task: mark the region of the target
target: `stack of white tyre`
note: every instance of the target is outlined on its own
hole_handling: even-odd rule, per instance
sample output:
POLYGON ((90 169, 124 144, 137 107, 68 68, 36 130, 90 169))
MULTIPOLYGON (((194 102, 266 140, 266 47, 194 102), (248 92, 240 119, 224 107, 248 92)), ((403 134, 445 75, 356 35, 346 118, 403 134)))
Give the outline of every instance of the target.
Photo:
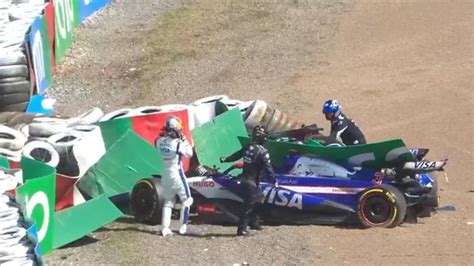
POLYGON ((0 155, 6 158, 11 161, 19 162, 22 154, 22 150, 24 146, 27 141, 27 137, 20 131, 0 124, 0 155))
POLYGON ((7 173, 3 170, 0 170, 0 265, 35 265, 37 260, 34 250, 35 243, 28 238, 27 230, 23 227, 26 225, 17 205, 6 193, 5 189, 15 183, 15 177, 7 173))
POLYGON ((25 111, 30 98, 32 94, 32 85, 30 82, 30 75, 26 57, 24 52, 25 48, 25 40, 28 38, 26 34, 34 19, 41 14, 45 4, 43 0, 0 0, 0 112, 7 111, 25 111))

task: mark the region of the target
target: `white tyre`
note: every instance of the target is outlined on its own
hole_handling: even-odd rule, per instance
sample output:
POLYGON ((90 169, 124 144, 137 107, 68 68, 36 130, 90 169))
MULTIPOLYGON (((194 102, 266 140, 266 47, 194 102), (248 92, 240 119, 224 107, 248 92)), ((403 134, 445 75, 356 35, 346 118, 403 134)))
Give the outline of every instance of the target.
POLYGON ((134 115, 134 109, 128 108, 124 108, 122 109, 116 110, 106 114, 100 120, 100 122, 109 121, 107 120, 112 120, 116 119, 129 117, 134 115))
POLYGON ((42 141, 31 141, 24 146, 23 151, 24 156, 34 160, 41 161, 54 168, 56 168, 59 163, 60 158, 58 153, 54 147, 49 143, 42 141))
POLYGON ((228 100, 229 98, 228 96, 224 95, 213 95, 215 96, 211 96, 203 98, 202 98, 193 102, 191 105, 196 106, 203 104, 212 103, 217 101, 228 100))
POLYGON ((10 150, 17 151, 22 149, 27 140, 27 138, 21 131, 17 130, 11 128, 6 126, 0 125, 0 148, 8 149, 10 150))

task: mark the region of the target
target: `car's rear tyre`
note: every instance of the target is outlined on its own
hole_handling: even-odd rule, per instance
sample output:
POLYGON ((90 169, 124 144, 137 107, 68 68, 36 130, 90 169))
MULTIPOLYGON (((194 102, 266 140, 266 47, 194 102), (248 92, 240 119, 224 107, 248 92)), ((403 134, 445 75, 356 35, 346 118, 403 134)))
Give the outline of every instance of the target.
POLYGON ((438 178, 436 174, 437 173, 432 172, 427 174, 429 175, 429 176, 433 181, 431 189, 429 193, 429 196, 434 199, 435 199, 435 204, 430 206, 423 206, 418 212, 417 216, 421 218, 431 217, 432 212, 434 212, 436 207, 439 207, 440 197, 439 199, 438 192, 438 178))
POLYGON ((161 181, 157 178, 146 178, 138 181, 134 187, 131 194, 130 201, 130 205, 133 215, 137 221, 147 224, 152 225, 156 225, 161 224, 162 210, 164 202, 161 181))
POLYGON ((382 185, 362 191, 359 198, 358 211, 359 219, 362 225, 367 228, 372 227, 379 227, 392 228, 401 224, 406 214, 407 208, 406 200, 403 194, 395 187, 388 185, 382 185))

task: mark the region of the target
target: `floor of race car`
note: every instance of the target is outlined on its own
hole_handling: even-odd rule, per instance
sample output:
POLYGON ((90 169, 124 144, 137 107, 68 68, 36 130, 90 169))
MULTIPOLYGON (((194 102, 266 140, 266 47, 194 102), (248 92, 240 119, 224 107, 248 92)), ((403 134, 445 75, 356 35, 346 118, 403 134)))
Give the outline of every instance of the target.
POLYGON ((474 19, 472 1, 414 2, 398 1, 357 2, 327 1, 185 1, 187 8, 181 8, 180 1, 142 1, 147 6, 129 5, 127 1, 112 1, 111 5, 76 31, 74 45, 60 67, 51 96, 59 101, 57 108, 61 114, 76 115, 95 106, 111 111, 126 106, 159 105, 171 103, 188 103, 203 96, 225 94, 237 99, 264 99, 272 106, 293 114, 305 122, 316 122, 327 130, 328 126, 320 111, 324 99, 337 97, 347 114, 356 120, 371 142, 400 137, 410 146, 431 148, 429 159, 450 158, 446 173, 439 174, 442 204, 455 204, 456 212, 442 212, 417 224, 408 224, 392 229, 349 229, 331 226, 271 226, 249 238, 234 237, 235 227, 196 225, 188 227, 197 235, 164 239, 157 235, 157 227, 136 224, 125 218, 103 228, 71 246, 55 251, 45 258, 50 265, 62 264, 208 264, 229 265, 245 261, 255 265, 282 264, 474 264, 473 233, 474 223, 473 194, 473 119, 474 19))

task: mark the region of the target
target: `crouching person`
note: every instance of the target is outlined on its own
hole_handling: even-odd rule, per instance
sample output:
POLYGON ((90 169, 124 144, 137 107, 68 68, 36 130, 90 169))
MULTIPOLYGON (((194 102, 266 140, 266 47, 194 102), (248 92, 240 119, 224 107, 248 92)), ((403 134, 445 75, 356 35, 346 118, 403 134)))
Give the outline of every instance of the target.
POLYGON ((182 205, 180 220, 181 225, 179 231, 180 234, 186 234, 190 208, 193 202, 188 184, 182 166, 182 156, 189 158, 194 154, 192 148, 182 132, 182 124, 180 118, 173 116, 167 118, 165 126, 162 133, 156 142, 156 146, 162 157, 162 177, 161 179, 163 187, 164 206, 162 212, 162 236, 174 235, 170 228, 172 209, 175 203, 176 194, 180 198, 182 205))

